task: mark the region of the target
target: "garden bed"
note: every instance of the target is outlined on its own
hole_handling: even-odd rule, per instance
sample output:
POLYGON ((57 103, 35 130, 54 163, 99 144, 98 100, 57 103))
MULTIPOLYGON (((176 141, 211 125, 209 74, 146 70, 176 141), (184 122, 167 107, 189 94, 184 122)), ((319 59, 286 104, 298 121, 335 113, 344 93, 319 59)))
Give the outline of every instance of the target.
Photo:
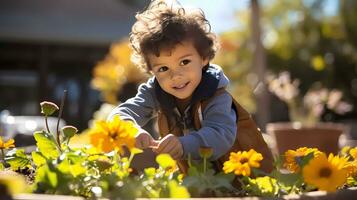
MULTIPOLYGON (((248 200, 260 200, 275 199, 298 200, 351 200, 357 197, 357 187, 352 187, 354 188, 343 189, 338 191, 334 193, 327 193, 323 191, 320 191, 310 192, 300 195, 289 195, 282 197, 284 198, 252 197, 240 197, 242 198, 235 197, 225 198, 223 199, 248 200)), ((60 195, 33 194, 18 194, 13 197, 14 200, 83 200, 86 198, 72 196, 60 195)), ((204 199, 218 199, 216 198, 201 198, 204 199)), ((146 198, 137 198, 140 199, 148 199, 146 198)), ((197 199, 202 199, 200 198, 194 198, 197 199)), ((107 200, 105 199, 100 199, 103 200, 107 200)))
MULTIPOLYGON (((94 126, 86 134, 89 143, 78 147, 70 145, 70 139, 75 136, 77 129, 72 126, 66 126, 56 133, 52 133, 48 130, 38 131, 34 133, 37 148, 30 154, 26 154, 24 149, 15 148, 13 139, 4 140, 0 137, 1 160, 0 167, 0 184, 8 193, 0 192, 0 199, 12 199, 8 196, 13 193, 13 199, 18 200, 26 199, 31 200, 51 199, 77 200, 86 198, 113 199, 117 198, 126 199, 133 199, 137 197, 154 198, 201 198, 210 199, 215 197, 229 199, 255 200, 264 199, 347 199, 352 199, 357 196, 357 147, 346 147, 337 154, 328 155, 315 148, 302 147, 295 150, 290 149, 281 156, 276 158, 274 171, 268 173, 259 169, 260 163, 264 158, 262 154, 252 149, 245 151, 232 152, 228 160, 224 162, 221 171, 217 174, 212 163, 207 161, 212 154, 212 148, 202 146, 199 150, 203 162, 193 162, 188 158, 188 171, 184 174, 179 172, 176 161, 168 154, 158 154, 155 159, 157 166, 138 170, 131 166, 136 155, 146 157, 142 150, 135 148, 135 135, 137 131, 132 123, 116 117, 111 121, 97 121, 94 126), (130 152, 129 157, 125 157, 126 151, 130 152), (283 195, 297 193, 302 195, 283 195)), ((41 105, 44 114, 48 112, 49 108, 58 108, 54 103, 44 101, 41 105)))

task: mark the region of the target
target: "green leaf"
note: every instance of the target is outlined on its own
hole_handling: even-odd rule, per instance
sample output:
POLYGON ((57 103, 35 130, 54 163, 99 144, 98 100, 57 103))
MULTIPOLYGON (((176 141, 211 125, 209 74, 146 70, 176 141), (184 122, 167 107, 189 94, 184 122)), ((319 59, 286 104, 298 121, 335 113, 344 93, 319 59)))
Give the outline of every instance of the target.
POLYGON ((58 181, 56 172, 49 170, 51 169, 47 166, 49 165, 43 165, 37 169, 36 180, 34 181, 40 185, 44 186, 46 188, 41 188, 44 189, 46 191, 48 188, 53 189, 57 187, 58 181))
POLYGON ((176 181, 172 180, 169 182, 170 198, 189 198, 190 196, 189 192, 187 190, 184 186, 180 186, 176 181))
POLYGON ((277 195, 279 190, 278 184, 276 179, 266 176, 264 177, 259 177, 255 179, 250 179, 249 177, 249 184, 247 187, 248 190, 250 195, 259 196, 269 197, 273 197, 277 195))
POLYGON ((0 171, 4 170, 5 168, 2 162, 0 162, 0 171))
POLYGON ((76 177, 78 176, 86 173, 86 168, 81 165, 81 163, 78 163, 70 166, 71 174, 74 176, 72 177, 76 177))
POLYGON ((271 173, 271 177, 276 179, 277 181, 278 179, 279 185, 283 188, 279 188, 288 193, 295 192, 292 190, 297 190, 301 187, 303 183, 303 179, 301 173, 287 173, 287 174, 279 172, 280 171, 275 170, 271 173))
POLYGON ((357 185, 357 177, 351 177, 353 176, 349 177, 348 177, 346 182, 349 187, 356 187, 357 185))
POLYGON ((314 152, 311 152, 305 156, 299 157, 295 157, 295 160, 298 165, 299 165, 300 169, 303 169, 306 164, 308 164, 311 159, 314 158, 314 152))
POLYGON ((65 174, 69 174, 71 173, 70 164, 68 159, 65 159, 61 161, 62 162, 57 165, 57 169, 62 173, 65 174))
POLYGON ((59 110, 59 108, 55 103, 46 101, 44 101, 40 103, 41 109, 41 113, 45 115, 45 116, 49 116, 53 114, 55 111, 59 110))
POLYGON ((226 174, 222 172, 219 173, 214 176, 219 177, 220 177, 225 179, 229 181, 230 182, 232 182, 236 175, 233 173, 226 174))
POLYGON ((39 152, 34 152, 36 151, 32 152, 32 158, 34 163, 37 167, 41 166, 46 163, 46 157, 41 154, 43 153, 39 152))
POLYGON ((193 166, 189 167, 188 171, 188 175, 191 176, 198 176, 199 175, 199 171, 198 171, 197 167, 196 167, 192 165, 193 166))
POLYGON ((37 146, 39 150, 45 157, 49 159, 49 158, 56 159, 59 155, 60 153, 57 148, 55 140, 52 135, 49 134, 44 131, 38 131, 34 133, 34 137, 37 143, 37 146))
POLYGON ((156 169, 152 167, 148 168, 145 168, 144 171, 145 175, 150 179, 154 178, 156 174, 156 169))
POLYGON ((143 150, 136 148, 132 148, 131 150, 130 148, 130 153, 135 155, 138 154, 142 153, 143 151, 143 150))
POLYGON ((194 176, 186 176, 183 180, 183 185, 187 186, 188 188, 193 187, 199 187, 203 185, 199 184, 200 182, 200 177, 194 176))
POLYGON ((26 167, 31 164, 30 160, 28 159, 26 154, 24 153, 24 149, 15 149, 7 153, 6 162, 9 163, 12 170, 16 170, 20 168, 21 169, 26 167))
POLYGON ((62 129, 62 133, 63 131, 65 141, 69 142, 70 138, 72 138, 78 131, 78 129, 76 127, 72 126, 64 126, 62 129))

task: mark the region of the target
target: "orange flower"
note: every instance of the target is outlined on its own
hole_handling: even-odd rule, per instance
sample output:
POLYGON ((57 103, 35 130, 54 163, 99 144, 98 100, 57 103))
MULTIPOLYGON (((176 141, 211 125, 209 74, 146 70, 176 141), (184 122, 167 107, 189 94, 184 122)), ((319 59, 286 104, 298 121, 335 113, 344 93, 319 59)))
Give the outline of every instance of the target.
POLYGON ((125 153, 124 152, 123 146, 127 146, 130 149, 134 148, 135 144, 135 136, 138 131, 135 127, 133 123, 129 121, 124 121, 119 118, 119 116, 115 116, 112 121, 108 122, 100 120, 96 122, 93 129, 89 131, 90 133, 90 142, 93 146, 102 151, 106 153, 110 152, 114 150, 121 154, 125 153))
POLYGON ((201 146, 199 149, 199 154, 202 158, 206 158, 206 159, 211 157, 213 153, 213 148, 204 146, 201 146))
POLYGON ((15 147, 14 142, 15 142, 14 139, 9 139, 8 141, 4 142, 2 137, 0 135, 0 149, 6 149, 13 148, 15 147))
POLYGON ((287 169, 291 171, 296 173, 300 171, 300 168, 297 162, 297 160, 313 152, 314 153, 314 157, 319 154, 322 153, 316 148, 311 148, 304 147, 296 149, 296 151, 292 150, 289 150, 285 152, 284 157, 285 157, 283 166, 287 169))
POLYGON ((224 163, 223 169, 226 174, 235 171, 233 172, 237 175, 250 176, 251 172, 251 167, 257 168, 260 167, 260 163, 259 163, 263 158, 262 154, 258 153, 255 150, 251 149, 248 152, 244 151, 243 152, 239 151, 237 153, 231 152, 229 159, 229 160, 224 163))

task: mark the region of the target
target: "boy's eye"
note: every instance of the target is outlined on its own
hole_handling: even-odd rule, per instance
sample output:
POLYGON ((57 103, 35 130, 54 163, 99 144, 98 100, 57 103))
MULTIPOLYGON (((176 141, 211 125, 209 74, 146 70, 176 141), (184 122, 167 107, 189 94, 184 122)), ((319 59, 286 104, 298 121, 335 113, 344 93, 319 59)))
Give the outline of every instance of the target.
POLYGON ((182 65, 186 65, 190 63, 191 61, 187 59, 185 59, 180 62, 181 67, 182 65))
POLYGON ((168 70, 168 67, 166 66, 161 66, 163 67, 159 67, 157 71, 159 72, 163 72, 168 70))

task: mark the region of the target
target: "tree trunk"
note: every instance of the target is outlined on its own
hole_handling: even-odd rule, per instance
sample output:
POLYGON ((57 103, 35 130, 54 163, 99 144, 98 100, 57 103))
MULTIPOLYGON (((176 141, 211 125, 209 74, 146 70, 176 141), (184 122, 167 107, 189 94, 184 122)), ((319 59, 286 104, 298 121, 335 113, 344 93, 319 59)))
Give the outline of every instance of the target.
POLYGON ((261 38, 260 21, 260 13, 259 4, 258 0, 251 0, 251 17, 252 39, 253 49, 254 53, 252 65, 253 69, 257 76, 258 82, 256 88, 254 92, 256 96, 257 103, 257 107, 256 118, 258 126, 265 132, 265 126, 269 120, 269 113, 270 115, 269 107, 270 103, 269 96, 265 82, 266 64, 266 57, 264 48, 262 44, 261 38))

